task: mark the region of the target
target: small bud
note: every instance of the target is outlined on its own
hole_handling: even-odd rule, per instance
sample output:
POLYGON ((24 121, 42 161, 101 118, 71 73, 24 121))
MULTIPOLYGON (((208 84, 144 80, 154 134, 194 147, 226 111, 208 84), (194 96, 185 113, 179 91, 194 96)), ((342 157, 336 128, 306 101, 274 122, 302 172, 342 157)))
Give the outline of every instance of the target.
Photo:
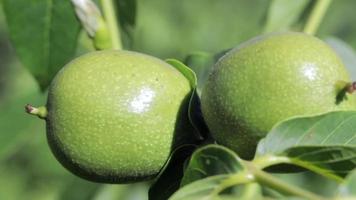
POLYGON ((75 7, 75 11, 84 28, 91 37, 94 37, 96 30, 98 26, 97 18, 100 18, 101 16, 100 12, 95 3, 90 0, 72 0, 72 4, 73 3, 75 7))
POLYGON ((93 40, 94 45, 96 49, 107 49, 111 48, 111 37, 106 22, 99 9, 97 5, 91 0, 72 0, 72 2, 75 8, 76 13, 84 28, 88 34, 93 40))
POLYGON ((98 19, 102 18, 100 11, 97 6, 93 1, 89 0, 72 0, 72 2, 75 8, 75 11, 84 28, 87 32, 90 37, 94 37, 97 29, 99 25, 98 20, 98 19))

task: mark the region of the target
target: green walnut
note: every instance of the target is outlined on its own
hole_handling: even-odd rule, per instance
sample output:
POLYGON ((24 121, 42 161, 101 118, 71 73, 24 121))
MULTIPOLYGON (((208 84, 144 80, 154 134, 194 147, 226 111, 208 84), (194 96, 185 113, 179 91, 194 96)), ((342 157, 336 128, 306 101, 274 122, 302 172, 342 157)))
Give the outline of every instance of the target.
POLYGON ((257 37, 228 52, 216 63, 203 89, 201 102, 203 115, 212 135, 217 142, 233 149, 243 158, 252 158, 258 140, 266 135, 271 128, 279 121, 295 116, 319 114, 330 111, 356 109, 356 99, 343 90, 351 85, 349 75, 340 59, 332 49, 322 41, 314 37, 301 33, 288 32, 284 33, 278 33, 257 37))
POLYGON ((188 80, 174 67, 156 58, 143 54, 127 51, 106 50, 89 53, 70 62, 57 74, 50 85, 46 107, 34 108, 28 104, 27 111, 45 119, 46 123, 48 143, 55 156, 62 165, 78 176, 93 181, 111 183, 125 183, 153 179, 164 165, 175 145, 187 138, 191 138, 192 129, 188 121, 187 110, 192 89, 188 80))

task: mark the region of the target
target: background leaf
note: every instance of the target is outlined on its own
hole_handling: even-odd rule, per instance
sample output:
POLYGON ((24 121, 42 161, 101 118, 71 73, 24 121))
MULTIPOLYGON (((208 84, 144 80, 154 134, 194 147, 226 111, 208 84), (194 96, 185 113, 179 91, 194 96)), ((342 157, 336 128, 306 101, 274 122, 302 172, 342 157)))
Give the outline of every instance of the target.
POLYGON ((291 1, 279 0, 272 0, 269 6, 266 22, 264 29, 264 32, 269 32, 280 31, 289 30, 290 26, 297 21, 310 1, 311 0, 295 0, 291 1))
POLYGON ((332 176, 334 174, 343 176, 356 167, 356 112, 352 111, 338 111, 312 117, 301 117, 287 120, 276 125, 258 145, 257 152, 257 156, 269 154, 284 156, 291 158, 291 162, 298 165, 315 171, 324 174, 332 176))
POLYGON ((352 47, 340 39, 339 39, 335 37, 329 37, 324 40, 336 51, 336 52, 341 58, 343 62, 350 74, 353 81, 356 81, 356 53, 352 47))
POLYGON ((205 51, 211 53, 219 52, 224 49, 228 49, 262 32, 265 14, 270 1, 260 0, 247 1, 243 0, 182 0, 178 1, 172 0, 137 0, 137 13, 136 24, 134 29, 132 49, 162 58, 173 57, 179 59, 184 59, 190 52, 199 51, 205 51), (250 13, 253 9, 253 14, 250 13))
POLYGON ((12 42, 21 61, 30 71, 35 77, 41 86, 42 90, 46 88, 58 70, 72 58, 75 52, 77 38, 79 31, 79 24, 75 16, 73 8, 70 1, 54 0, 3 0, 3 5, 12 42))
POLYGON ((318 30, 317 35, 318 37, 325 38, 331 35, 335 37, 340 38, 346 42, 354 48, 356 48, 356 36, 355 38, 356 30, 356 21, 355 12, 354 8, 356 7, 356 1, 352 0, 345 0, 341 1, 332 1, 332 2, 318 30))

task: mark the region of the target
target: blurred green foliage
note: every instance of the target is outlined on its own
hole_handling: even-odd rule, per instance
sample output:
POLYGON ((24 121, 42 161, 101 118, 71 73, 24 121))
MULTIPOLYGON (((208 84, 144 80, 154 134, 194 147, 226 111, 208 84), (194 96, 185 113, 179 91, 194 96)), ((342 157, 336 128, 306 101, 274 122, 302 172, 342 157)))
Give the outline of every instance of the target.
MULTIPOLYGON (((52 155, 46 141, 44 121, 35 118, 24 113, 24 105, 30 103, 37 105, 45 104, 46 94, 40 92, 40 88, 28 70, 21 65, 10 42, 2 10, 0 10, 0 178, 0 199, 9 200, 84 200, 88 199, 97 200, 110 200, 114 199, 127 200, 142 200, 147 199, 148 183, 129 185, 110 185, 91 183, 76 177, 65 170, 55 159, 52 155)), ((130 28, 125 34, 125 48, 147 53, 162 58, 176 58, 182 60, 188 55, 197 51, 210 53, 214 54, 235 46, 242 42, 267 30, 269 31, 280 30, 280 27, 273 25, 265 26, 270 10, 270 3, 275 1, 259 0, 179 0, 138 0, 137 5, 135 26, 130 28)), ((333 1, 317 35, 324 38, 331 35, 347 42, 351 47, 356 48, 356 17, 354 13, 356 1, 352 0, 333 1)), ((329 194, 334 192, 334 182, 328 182, 315 175, 306 174, 305 176, 285 175, 279 175, 285 179, 316 191, 329 194), (322 180, 324 184, 317 185, 322 180)), ((77 50, 77 55, 93 49, 87 36, 83 33, 80 38, 77 50)), ((309 12, 302 12, 292 21, 288 21, 296 30, 307 16, 309 12)), ((279 16, 280 12, 273 15, 279 16)))
POLYGON ((245 1, 227 0, 182 0, 178 1, 150 0, 142 0, 138 2, 136 26, 133 35, 133 44, 132 49, 143 52, 163 58, 172 57, 180 59, 184 58, 187 54, 193 51, 208 51, 214 53, 220 52, 221 50, 230 48, 237 45, 241 42, 261 33, 263 28, 264 18, 266 14, 268 5, 268 1, 262 0, 245 1))

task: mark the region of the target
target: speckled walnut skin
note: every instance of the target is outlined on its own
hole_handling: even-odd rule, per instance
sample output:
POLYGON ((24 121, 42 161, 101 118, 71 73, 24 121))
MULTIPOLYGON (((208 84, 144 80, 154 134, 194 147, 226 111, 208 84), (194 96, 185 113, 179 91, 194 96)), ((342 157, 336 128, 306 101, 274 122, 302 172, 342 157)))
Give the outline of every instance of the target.
POLYGON ((126 183, 153 179, 165 163, 176 144, 182 141, 183 135, 190 135, 192 130, 187 117, 188 100, 191 93, 191 87, 188 80, 177 70, 170 65, 156 58, 142 54, 126 51, 100 51, 87 54, 76 59, 69 63, 58 73, 50 86, 47 105, 48 112, 47 121, 47 136, 49 144, 55 156, 64 166, 77 175, 92 181, 110 183, 126 183))
POLYGON ((235 150, 243 158, 252 158, 259 139, 265 136, 275 123, 292 116, 317 114, 329 111, 356 108, 355 98, 347 93, 346 99, 340 103, 336 104, 336 98, 341 89, 338 85, 340 81, 349 82, 350 78, 340 59, 333 50, 322 41, 314 37, 299 33, 288 32, 273 34, 255 38, 228 52, 217 62, 202 92, 202 109, 203 115, 212 134, 218 143, 225 145, 235 150))

